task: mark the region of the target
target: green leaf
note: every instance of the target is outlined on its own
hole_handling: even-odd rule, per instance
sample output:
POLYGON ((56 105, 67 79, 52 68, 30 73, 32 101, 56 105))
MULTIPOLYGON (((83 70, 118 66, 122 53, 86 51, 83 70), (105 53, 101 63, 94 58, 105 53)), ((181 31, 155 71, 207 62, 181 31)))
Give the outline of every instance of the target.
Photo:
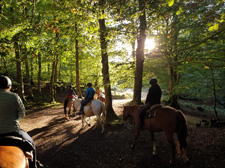
POLYGON ((179 7, 179 9, 176 13, 176 15, 179 15, 183 12, 182 7, 179 7))
POLYGON ((168 0, 168 4, 170 8, 174 3, 174 0, 168 0))
POLYGON ((217 23, 212 26, 208 28, 210 29, 207 30, 211 31, 215 31, 218 30, 219 26, 219 24, 217 23))

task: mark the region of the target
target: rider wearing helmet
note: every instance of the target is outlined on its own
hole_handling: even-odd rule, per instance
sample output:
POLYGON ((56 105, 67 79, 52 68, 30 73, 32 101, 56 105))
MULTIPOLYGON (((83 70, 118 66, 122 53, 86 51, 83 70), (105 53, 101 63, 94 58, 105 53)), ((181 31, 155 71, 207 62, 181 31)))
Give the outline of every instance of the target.
POLYGON ((149 83, 150 85, 151 83, 151 87, 149 89, 145 104, 150 104, 151 106, 156 104, 160 104, 160 101, 162 93, 161 89, 157 82, 158 82, 156 78, 152 78, 149 83))
POLYGON ((151 84, 151 87, 150 87, 146 98, 145 105, 143 105, 143 107, 139 110, 139 114, 141 127, 143 126, 144 122, 145 115, 146 111, 152 107, 152 106, 156 104, 160 104, 160 101, 162 93, 161 89, 157 82, 158 82, 156 78, 151 78, 149 84, 151 84))
POLYGON ((67 93, 66 98, 73 100, 75 98, 76 94, 74 89, 72 85, 71 85, 67 87, 69 88, 68 89, 67 93))
POLYGON ((20 121, 25 115, 25 108, 23 103, 21 99, 18 95, 18 94, 11 92, 10 90, 12 86, 12 81, 7 76, 1 75, 0 76, 0 139, 2 140, 0 145, 5 145, 4 143, 4 139, 8 137, 17 137, 22 139, 22 140, 20 144, 24 144, 20 147, 24 149, 25 152, 27 152, 27 148, 29 145, 29 150, 32 151, 33 155, 33 160, 29 159, 29 163, 30 167, 36 167, 36 156, 35 147, 34 143, 32 139, 27 133, 20 129, 20 121), (26 145, 22 142, 27 142, 26 145))
POLYGON ((92 84, 90 83, 87 84, 88 87, 85 93, 84 101, 83 99, 81 102, 81 106, 80 110, 78 114, 81 115, 79 114, 84 114, 84 106, 88 104, 91 100, 93 100, 95 92, 96 91, 92 88, 92 84))

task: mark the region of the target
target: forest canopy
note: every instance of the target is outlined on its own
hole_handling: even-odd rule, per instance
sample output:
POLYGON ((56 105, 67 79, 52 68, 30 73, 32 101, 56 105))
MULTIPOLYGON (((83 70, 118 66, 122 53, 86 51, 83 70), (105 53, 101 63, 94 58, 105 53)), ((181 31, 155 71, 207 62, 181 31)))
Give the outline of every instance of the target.
MULTIPOLYGON (((134 88, 137 73, 141 75, 141 86, 137 87, 144 89, 149 87, 149 81, 152 77, 156 77, 163 90, 169 95, 168 99, 173 104, 177 98, 213 100, 216 109, 216 104, 225 106, 225 32, 225 0, 169 0, 165 1, 159 0, 20 0, 1 0, 0 5, 0 73, 12 77, 14 86, 18 86, 17 91, 23 97, 33 97, 32 91, 36 90, 40 93, 43 86, 50 84, 50 96, 56 97, 56 86, 72 84, 78 89, 86 86, 87 82, 92 82, 95 87, 99 87, 103 90, 110 89, 106 86, 120 88, 134 88), (144 36, 143 43, 152 43, 144 48, 142 62, 140 63, 138 52, 141 43, 142 31, 144 36), (143 75, 138 72, 141 63, 143 63, 143 75), (26 90, 24 95, 24 85, 26 90)), ((139 92, 135 88, 133 92, 139 92)))

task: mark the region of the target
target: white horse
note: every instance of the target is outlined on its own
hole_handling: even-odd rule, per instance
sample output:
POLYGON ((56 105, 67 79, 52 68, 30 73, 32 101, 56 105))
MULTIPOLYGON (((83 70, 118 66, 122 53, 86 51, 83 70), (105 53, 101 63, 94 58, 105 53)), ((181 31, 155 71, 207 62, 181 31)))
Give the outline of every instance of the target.
MULTIPOLYGON (((86 117, 88 117, 96 115, 97 119, 97 121, 93 129, 95 129, 97 126, 98 121, 101 124, 102 128, 102 134, 104 131, 104 123, 103 119, 104 121, 106 116, 105 110, 105 106, 104 103, 98 100, 92 100, 89 105, 84 106, 84 116, 83 114, 81 115, 82 125, 82 130, 84 127, 84 120, 89 127, 91 125, 86 121, 86 117), (102 113, 102 117, 101 115, 102 113)), ((81 102, 83 100, 79 99, 76 99, 74 102, 74 106, 76 110, 80 110, 81 102)))

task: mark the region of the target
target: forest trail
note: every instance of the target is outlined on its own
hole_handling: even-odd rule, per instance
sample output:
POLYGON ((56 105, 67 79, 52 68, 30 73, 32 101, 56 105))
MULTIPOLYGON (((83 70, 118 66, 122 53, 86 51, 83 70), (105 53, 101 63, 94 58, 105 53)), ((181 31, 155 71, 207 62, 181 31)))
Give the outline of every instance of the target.
MULTIPOLYGON (((129 148, 133 138, 133 131, 126 128, 122 125, 106 126, 106 132, 102 135, 100 127, 93 131, 92 127, 94 123, 94 117, 91 118, 91 127, 86 126, 84 130, 81 130, 81 121, 79 116, 73 117, 69 122, 65 119, 62 106, 54 106, 44 109, 28 110, 26 115, 21 124, 21 128, 23 129, 31 135, 35 143, 37 150, 37 157, 47 168, 84 168, 88 167, 117 168, 145 168, 149 167, 153 168, 166 167, 170 167, 169 165, 170 153, 171 151, 163 133, 156 133, 157 144, 158 148, 158 156, 156 157, 152 156, 152 146, 150 142, 150 134, 147 130, 141 132, 135 151, 129 148)), ((208 128, 196 127, 192 120, 199 120, 202 118, 187 115, 188 120, 190 121, 188 129, 188 155, 191 162, 187 165, 180 161, 177 162, 175 167, 192 168, 196 168, 215 167, 220 168, 224 167, 225 161, 225 128, 208 128)), ((114 110, 119 117, 122 114, 123 106, 129 99, 120 99, 112 101, 114 110)))

